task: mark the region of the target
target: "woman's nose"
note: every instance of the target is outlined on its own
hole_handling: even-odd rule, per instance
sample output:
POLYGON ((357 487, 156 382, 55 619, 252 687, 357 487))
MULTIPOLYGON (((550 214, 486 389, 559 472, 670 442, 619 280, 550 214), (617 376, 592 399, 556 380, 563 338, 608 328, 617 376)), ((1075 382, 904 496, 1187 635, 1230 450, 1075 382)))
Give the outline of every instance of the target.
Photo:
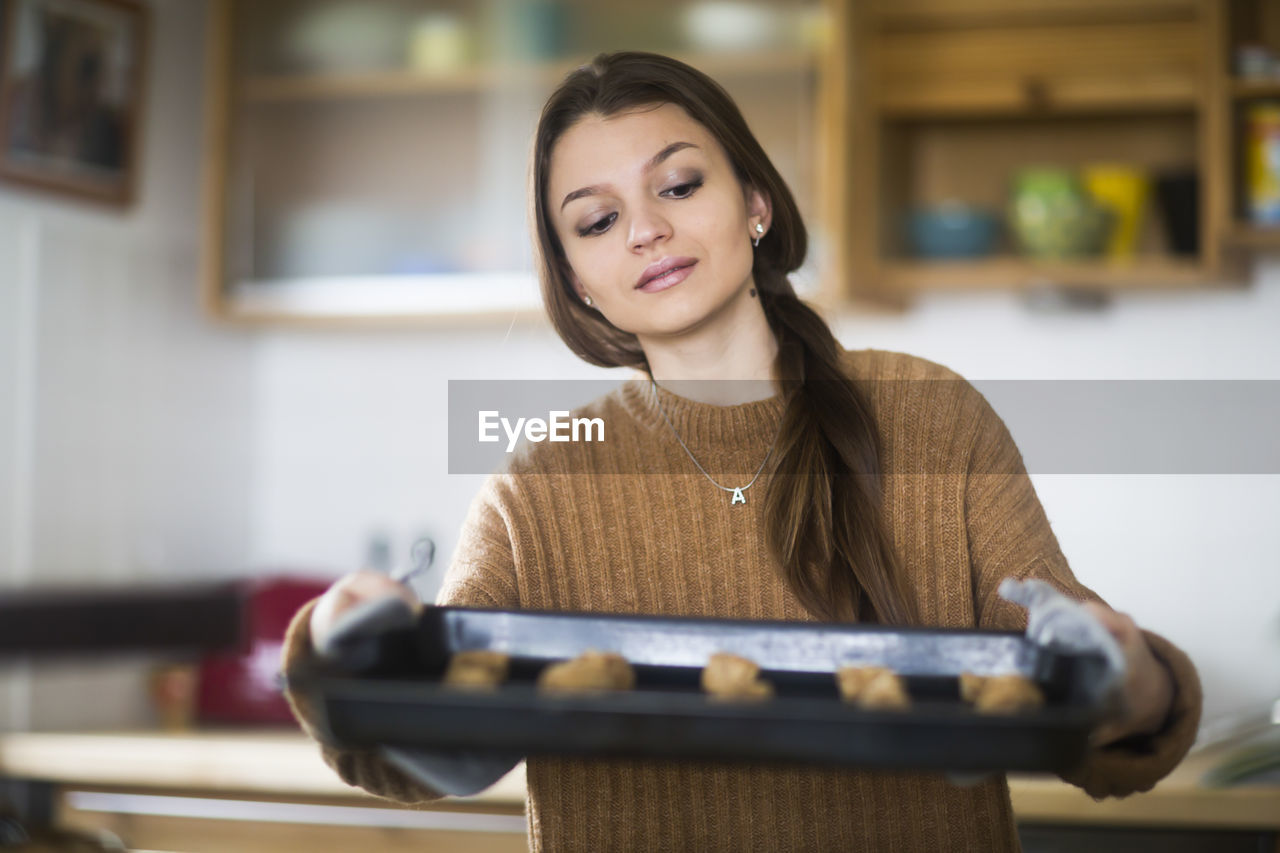
POLYGON ((629 237, 629 245, 635 250, 643 249, 660 240, 671 237, 671 227, 669 222, 656 211, 646 210, 638 211, 631 221, 629 237))

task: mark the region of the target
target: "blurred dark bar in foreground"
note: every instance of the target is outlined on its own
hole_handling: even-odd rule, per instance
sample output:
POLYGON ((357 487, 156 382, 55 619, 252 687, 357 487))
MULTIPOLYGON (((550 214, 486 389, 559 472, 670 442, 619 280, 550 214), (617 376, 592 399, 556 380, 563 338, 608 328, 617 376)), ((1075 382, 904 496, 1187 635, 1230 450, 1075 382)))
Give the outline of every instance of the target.
POLYGON ((243 640, 243 591, 231 582, 191 587, 130 587, 94 590, 28 590, 0 595, 0 659, 7 656, 86 655, 127 652, 199 652, 236 649, 243 640))

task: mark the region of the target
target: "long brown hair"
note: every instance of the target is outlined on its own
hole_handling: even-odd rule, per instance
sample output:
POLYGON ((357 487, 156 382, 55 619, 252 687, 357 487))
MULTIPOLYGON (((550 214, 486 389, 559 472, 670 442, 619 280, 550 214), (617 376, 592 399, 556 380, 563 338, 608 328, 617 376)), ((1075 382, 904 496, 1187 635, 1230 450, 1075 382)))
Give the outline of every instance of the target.
POLYGON ((535 138, 530 188, 536 259, 543 299, 557 332, 576 355, 595 365, 649 368, 637 338, 585 306, 572 289, 569 265, 552 223, 546 201, 551 153, 560 137, 586 114, 610 116, 635 108, 674 103, 709 130, 722 146, 742 186, 757 190, 772 202, 772 225, 754 253, 753 274, 765 314, 779 345, 778 376, 799 378, 784 413, 774 454, 775 466, 766 497, 767 542, 795 596, 816 618, 837 621, 863 620, 906 625, 916 620, 916 607, 895 553, 882 508, 879 434, 867 399, 841 370, 838 345, 823 319, 798 298, 786 275, 801 266, 807 250, 807 234, 793 196, 752 133, 730 96, 711 78, 684 63, 652 53, 622 52, 602 55, 569 74, 543 107, 535 138))

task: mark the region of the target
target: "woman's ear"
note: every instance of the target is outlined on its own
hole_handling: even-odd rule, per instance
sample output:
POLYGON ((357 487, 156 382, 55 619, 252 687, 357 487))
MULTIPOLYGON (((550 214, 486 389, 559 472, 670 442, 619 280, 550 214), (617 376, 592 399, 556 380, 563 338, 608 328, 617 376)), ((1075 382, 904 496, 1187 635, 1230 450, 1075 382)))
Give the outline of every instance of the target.
POLYGON ((753 230, 756 222, 762 225, 766 234, 770 229, 772 208, 770 200, 759 190, 752 188, 748 188, 747 195, 747 206, 748 222, 753 230))

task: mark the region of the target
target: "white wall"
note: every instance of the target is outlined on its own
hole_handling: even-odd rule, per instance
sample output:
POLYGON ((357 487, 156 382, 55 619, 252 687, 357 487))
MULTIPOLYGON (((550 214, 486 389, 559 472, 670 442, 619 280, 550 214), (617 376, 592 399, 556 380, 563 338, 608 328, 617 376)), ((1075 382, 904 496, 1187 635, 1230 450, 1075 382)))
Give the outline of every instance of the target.
MULTIPOLYGON (((544 324, 524 327, 364 334, 273 331, 263 335, 257 368, 253 564, 310 568, 334 574, 359 566, 371 531, 386 530, 400 562, 418 530, 435 533, 444 566, 479 477, 447 475, 445 409, 448 378, 568 378, 610 375, 576 360, 544 324)), ((1034 482, 1071 564, 1081 579, 1141 624, 1175 639, 1198 661, 1207 691, 1206 716, 1260 708, 1280 694, 1280 525, 1272 523, 1280 508, 1280 476, 1033 475, 1034 482)), ((1060 313, 1031 310, 1021 297, 1005 294, 929 297, 902 316, 847 316, 834 325, 846 347, 875 347, 915 353, 950 366, 971 379, 1246 379, 1280 379, 1280 262, 1261 265, 1255 283, 1248 289, 1169 294, 1121 295, 1100 312, 1060 313)), ((433 596, 439 572, 418 587, 424 596, 433 596)))
MULTIPOLYGON (((361 565, 369 537, 381 531, 390 536, 396 560, 403 562, 413 538, 428 532, 439 544, 437 567, 446 565, 468 502, 483 480, 479 475, 448 475, 446 407, 448 379, 584 377, 610 375, 577 360, 543 322, 515 327, 343 334, 278 331, 263 335, 255 381, 255 409, 260 413, 253 455, 257 483, 253 503, 253 563, 338 574, 361 565)), ((433 596, 438 575, 422 591, 433 596)))
MULTIPOLYGON (((154 22, 139 201, 123 212, 5 185, 0 190, 0 587, 101 584, 227 576, 244 572, 248 555, 253 341, 248 334, 213 327, 200 314, 197 295, 203 3, 153 3, 154 22)), ((146 717, 143 661, 114 659, 89 665, 77 662, 38 663, 30 679, 22 664, 0 665, 0 728, 135 724, 146 717)))
MULTIPOLYGON (((1280 696, 1280 487, 1280 475, 1074 475, 1033 473, 1033 482, 1075 574, 1117 609, 1131 613, 1139 624, 1173 639, 1195 659, 1205 687, 1205 721, 1261 712, 1280 696)), ((1250 288, 1171 295, 1133 294, 1117 297, 1109 307, 1096 312, 1036 312, 1019 299, 1005 295, 932 297, 899 321, 848 319, 839 324, 839 337, 848 344, 915 352, 947 365, 971 379, 1280 379, 1280 257, 1259 262, 1250 288)), ((1019 439, 1019 422, 1008 420, 1014 438, 1019 439)))

